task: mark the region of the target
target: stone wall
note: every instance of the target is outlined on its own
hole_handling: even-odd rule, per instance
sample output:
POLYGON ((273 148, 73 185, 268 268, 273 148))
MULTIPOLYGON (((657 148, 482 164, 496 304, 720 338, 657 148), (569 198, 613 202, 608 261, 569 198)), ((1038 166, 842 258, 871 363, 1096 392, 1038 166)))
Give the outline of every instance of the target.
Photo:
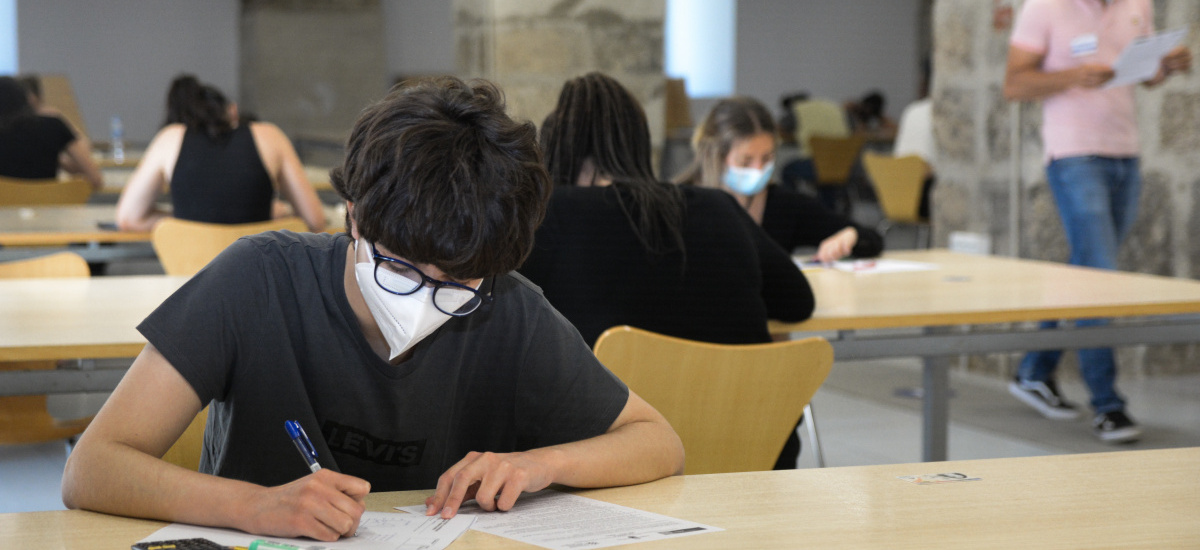
MULTIPOLYGON (((946 246, 951 231, 970 231, 990 234, 995 254, 1011 254, 1009 213, 1012 110, 1019 110, 1021 203, 1021 257, 1065 262, 1068 256, 1066 240, 1044 176, 1040 138, 1040 104, 1032 103, 1011 107, 1001 95, 1010 29, 993 26, 995 3, 976 0, 937 0, 934 9, 934 126, 939 155, 933 217, 935 246, 946 246)), ((1177 75, 1155 90, 1138 89, 1137 96, 1141 132, 1143 188, 1139 217, 1119 256, 1119 269, 1180 277, 1200 278, 1200 153, 1200 68, 1194 68, 1190 75, 1177 75)), ((1121 372, 1138 375, 1183 371, 1200 372, 1200 349, 1195 345, 1127 348, 1118 351, 1121 372)), ((1195 0, 1154 0, 1158 30, 1190 26, 1187 42, 1194 56, 1200 56, 1200 3, 1195 0)), ((1010 376, 1019 355, 967 360, 968 368, 1010 376)), ((1064 364, 1063 375, 1076 371, 1064 364)))
POLYGON ((339 149, 362 108, 385 95, 389 87, 385 58, 383 18, 380 0, 242 0, 241 35, 241 60, 242 108, 278 125, 295 140, 300 149, 311 143, 328 143, 339 149))
POLYGON ((456 55, 459 76, 487 78, 499 84, 506 93, 510 112, 515 118, 528 119, 539 125, 553 109, 564 81, 591 71, 601 71, 619 80, 641 101, 648 117, 654 143, 662 144, 664 124, 663 31, 666 0, 454 0, 456 55))

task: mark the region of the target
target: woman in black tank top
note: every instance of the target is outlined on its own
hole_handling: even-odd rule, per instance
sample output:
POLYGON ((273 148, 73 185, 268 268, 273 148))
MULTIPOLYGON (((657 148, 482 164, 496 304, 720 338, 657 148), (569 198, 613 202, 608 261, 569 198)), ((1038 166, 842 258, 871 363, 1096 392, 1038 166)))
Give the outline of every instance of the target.
POLYGON ((80 138, 62 118, 51 113, 40 112, 31 100, 31 92, 15 77, 0 77, 0 176, 16 179, 35 180, 55 179, 60 168, 85 179, 97 190, 104 184, 99 169, 92 159, 90 146, 86 140, 80 138))
POLYGON ((325 227, 323 210, 290 142, 275 125, 256 122, 237 123, 236 105, 228 101, 220 91, 187 75, 175 78, 168 94, 166 124, 150 144, 143 159, 127 184, 118 203, 118 223, 122 229, 148 230, 168 214, 153 206, 159 195, 169 184, 173 217, 200 222, 232 224, 267 221, 273 217, 276 192, 304 219, 310 230, 319 231, 325 227))

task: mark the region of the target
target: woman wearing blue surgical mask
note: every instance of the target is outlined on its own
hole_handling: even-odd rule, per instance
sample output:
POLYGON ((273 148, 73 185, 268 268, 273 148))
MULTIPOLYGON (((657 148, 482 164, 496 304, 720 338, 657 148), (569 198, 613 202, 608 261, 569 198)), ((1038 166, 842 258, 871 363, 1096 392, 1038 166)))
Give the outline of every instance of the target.
POLYGON ((847 256, 872 257, 881 254, 883 242, 879 234, 828 210, 815 199, 777 185, 770 185, 775 170, 776 125, 769 111, 758 101, 749 97, 735 97, 718 101, 697 127, 692 140, 695 158, 692 164, 677 178, 675 182, 722 189, 732 195, 771 238, 789 252, 798 247, 817 247, 816 259, 823 262, 831 262, 847 256))

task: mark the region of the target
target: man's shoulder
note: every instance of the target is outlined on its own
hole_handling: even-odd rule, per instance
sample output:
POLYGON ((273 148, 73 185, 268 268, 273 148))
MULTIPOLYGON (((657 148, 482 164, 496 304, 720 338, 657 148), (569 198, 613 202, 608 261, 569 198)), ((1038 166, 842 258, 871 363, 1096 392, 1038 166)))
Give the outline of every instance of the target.
POLYGON ((309 261, 314 264, 327 262, 340 257, 338 253, 344 253, 350 239, 346 234, 312 233, 298 233, 286 230, 278 230, 240 237, 223 255, 230 255, 243 258, 253 256, 268 264, 272 258, 290 263, 298 261, 309 261))
POLYGON ((497 291, 511 296, 513 300, 536 303, 544 301, 543 290, 537 285, 518 272, 514 271, 505 274, 496 276, 497 291))
POLYGON ((275 230, 241 237, 238 242, 244 242, 246 246, 250 246, 262 250, 269 249, 290 250, 294 247, 299 247, 303 249, 332 249, 341 241, 349 238, 343 233, 334 234, 326 233, 295 232, 288 230, 275 230))

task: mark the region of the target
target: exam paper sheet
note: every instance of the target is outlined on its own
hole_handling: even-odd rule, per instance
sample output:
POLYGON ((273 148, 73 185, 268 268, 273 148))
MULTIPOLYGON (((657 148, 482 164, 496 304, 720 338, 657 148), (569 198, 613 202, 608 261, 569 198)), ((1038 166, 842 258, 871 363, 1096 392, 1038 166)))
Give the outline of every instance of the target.
POLYGON ((163 528, 142 540, 157 541, 196 538, 205 538, 222 545, 247 547, 255 540, 261 539, 292 545, 307 550, 440 550, 448 546, 471 526, 475 517, 459 515, 449 520, 388 512, 376 512, 366 511, 362 516, 357 534, 353 537, 347 537, 335 542, 323 542, 305 538, 300 539, 252 535, 237 530, 206 527, 175 523, 163 528))
MULTIPOLYGON (((461 508, 457 517, 467 514, 477 518, 471 529, 554 550, 572 550, 580 548, 600 548, 637 542, 659 540, 719 531, 723 529, 552 490, 545 490, 520 496, 514 508, 507 512, 488 512, 481 509, 472 501, 461 508)), ((420 516, 426 512, 424 504, 397 508, 420 516)))
POLYGON ((1104 84, 1104 88, 1109 88, 1139 83, 1153 78, 1158 72, 1162 58, 1181 42, 1187 34, 1187 27, 1167 31, 1132 41, 1121 53, 1113 66, 1114 77, 1104 84))
POLYGON ((838 261, 828 264, 798 258, 794 258, 794 263, 802 269, 829 268, 844 272, 865 274, 910 272, 915 271, 926 271, 938 269, 936 264, 903 260, 885 259, 867 259, 843 261, 838 261))

